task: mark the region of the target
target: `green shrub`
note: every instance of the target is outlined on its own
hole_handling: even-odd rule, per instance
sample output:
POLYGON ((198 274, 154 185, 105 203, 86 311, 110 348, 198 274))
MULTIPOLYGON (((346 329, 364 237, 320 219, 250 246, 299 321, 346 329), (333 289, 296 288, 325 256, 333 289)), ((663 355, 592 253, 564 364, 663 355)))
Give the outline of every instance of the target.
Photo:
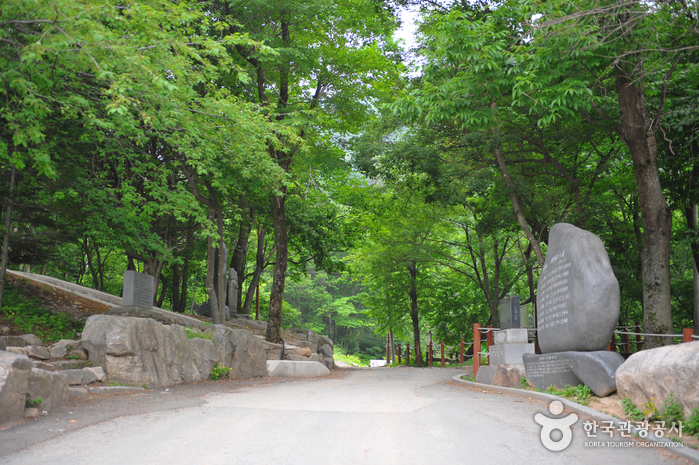
POLYGON ((217 381, 226 378, 229 374, 232 369, 221 365, 217 363, 212 370, 210 379, 213 381, 217 381))
POLYGON ((557 389, 554 385, 547 388, 544 392, 562 397, 574 399, 578 403, 582 405, 588 405, 592 394, 588 386, 582 385, 571 387, 570 385, 566 385, 563 389, 557 389))
POLYGON ((184 330, 188 338, 189 339, 200 338, 212 341, 213 343, 214 339, 213 337, 210 333, 202 331, 192 328, 185 327, 184 330))
POLYGON ((663 410, 659 417, 669 426, 673 423, 678 424, 684 420, 684 410, 683 406, 679 403, 675 394, 671 392, 669 397, 665 401, 663 410))
POLYGON ((683 431, 691 435, 699 436, 699 408, 694 408, 691 415, 683 425, 683 431))
POLYGON ((633 404, 629 398, 622 399, 622 403, 624 410, 624 414, 628 417, 635 420, 643 420, 645 417, 643 413, 633 404))

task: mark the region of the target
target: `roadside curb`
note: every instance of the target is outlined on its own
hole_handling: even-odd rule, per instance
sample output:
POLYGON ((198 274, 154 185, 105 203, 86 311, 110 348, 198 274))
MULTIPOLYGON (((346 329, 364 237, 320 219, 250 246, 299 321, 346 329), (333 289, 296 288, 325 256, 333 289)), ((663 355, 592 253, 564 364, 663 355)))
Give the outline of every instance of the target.
MULTIPOLYGON (((473 389, 495 393, 505 393, 519 397, 547 402, 555 400, 561 401, 566 409, 590 418, 596 422, 609 421, 613 423, 615 429, 619 429, 620 420, 611 416, 561 397, 550 394, 539 392, 498 386, 488 385, 461 379, 462 374, 452 377, 452 380, 473 389)), ((664 450, 683 458, 687 459, 695 463, 699 463, 699 451, 684 446, 678 447, 663 447, 661 446, 653 449, 664 450)), ((646 442, 665 443, 673 442, 665 438, 659 438, 649 435, 650 436, 642 439, 646 442)), ((631 433, 635 435, 641 430, 632 425, 631 433)), ((635 436, 627 439, 637 439, 635 436)))

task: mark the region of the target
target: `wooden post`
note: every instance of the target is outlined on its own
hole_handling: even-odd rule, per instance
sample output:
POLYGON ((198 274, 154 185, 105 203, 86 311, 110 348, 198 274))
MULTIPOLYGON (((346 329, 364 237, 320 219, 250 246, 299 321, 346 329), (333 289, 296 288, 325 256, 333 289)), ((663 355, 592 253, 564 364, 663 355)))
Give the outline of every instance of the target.
POLYGON ((477 375, 477 373, 480 366, 480 355, 479 353, 481 349, 481 338, 480 329, 481 325, 479 323, 475 323, 474 326, 473 358, 473 373, 474 379, 477 375))
POLYGON ((406 365, 409 366, 410 366, 410 345, 411 344, 407 343, 406 348, 406 365))
MULTIPOLYGON (((444 367, 445 367, 445 348, 444 341, 441 341, 441 366, 444 367)), ((691 337, 690 338, 691 340, 691 337)))
POLYGON ((397 351, 398 365, 400 365, 402 361, 401 358, 401 346, 399 343, 397 346, 397 351))
POLYGON ((464 362, 464 340, 462 339, 460 343, 460 363, 463 364, 464 362))
MULTIPOLYGON (((621 338, 622 340, 622 347, 621 352, 628 353, 630 353, 630 346, 629 341, 628 334, 622 334, 621 338)), ((624 332, 628 332, 628 329, 624 329, 624 332)))
POLYGON ((421 359, 419 351, 419 348, 416 344, 415 351, 416 365, 417 367, 421 367, 421 359))
POLYGON ((616 335, 615 331, 612 335, 611 341, 610 344, 610 350, 614 352, 617 352, 616 335))
MULTIPOLYGON (((490 348, 493 344, 494 334, 492 330, 493 326, 489 325, 486 327, 491 329, 487 334, 486 338, 487 342, 487 349, 488 353, 490 352, 490 348)), ((490 355, 488 355, 487 358, 487 364, 490 365, 490 355)))
POLYGON ((694 329, 692 328, 683 328, 683 343, 692 342, 693 342, 694 329))
POLYGON ((433 365, 433 348, 432 341, 430 341, 429 344, 429 350, 428 348, 429 354, 429 365, 430 369, 433 365))
MULTIPOLYGON (((636 334, 636 350, 637 352, 643 349, 644 341, 641 340, 641 338, 640 334, 636 334)), ((639 322, 635 322, 635 332, 637 333, 641 333, 641 327, 639 322)))

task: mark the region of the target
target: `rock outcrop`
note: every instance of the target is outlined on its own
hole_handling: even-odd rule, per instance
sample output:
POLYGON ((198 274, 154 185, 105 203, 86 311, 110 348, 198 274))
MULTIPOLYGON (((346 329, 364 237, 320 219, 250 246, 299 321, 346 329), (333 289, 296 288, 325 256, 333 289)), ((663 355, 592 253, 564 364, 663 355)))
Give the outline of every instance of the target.
POLYGON ((678 401, 684 408, 685 416, 689 416, 692 409, 699 407, 699 341, 639 351, 632 355, 616 371, 616 384, 620 398, 629 398, 639 409, 645 403, 652 399, 656 407, 660 409, 671 393, 675 395, 678 401))

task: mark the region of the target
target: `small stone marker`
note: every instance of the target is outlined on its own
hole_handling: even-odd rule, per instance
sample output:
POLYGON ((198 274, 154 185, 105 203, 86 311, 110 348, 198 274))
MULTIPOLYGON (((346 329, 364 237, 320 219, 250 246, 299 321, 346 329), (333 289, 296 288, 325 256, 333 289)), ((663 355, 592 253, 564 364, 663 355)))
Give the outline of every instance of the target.
POLYGON ((520 300, 519 296, 510 296, 499 301, 500 323, 501 329, 521 328, 520 305, 520 300))
POLYGON ((122 301, 122 307, 139 307, 149 309, 153 308, 154 284, 154 277, 149 275, 132 270, 126 270, 124 274, 123 294, 122 301))
POLYGON ((537 301, 539 345, 543 353, 571 351, 596 351, 605 350, 610 341, 619 317, 620 305, 620 294, 618 282, 613 273, 607 253, 601 240, 594 234, 565 223, 554 224, 550 231, 548 251, 538 285, 537 301))

